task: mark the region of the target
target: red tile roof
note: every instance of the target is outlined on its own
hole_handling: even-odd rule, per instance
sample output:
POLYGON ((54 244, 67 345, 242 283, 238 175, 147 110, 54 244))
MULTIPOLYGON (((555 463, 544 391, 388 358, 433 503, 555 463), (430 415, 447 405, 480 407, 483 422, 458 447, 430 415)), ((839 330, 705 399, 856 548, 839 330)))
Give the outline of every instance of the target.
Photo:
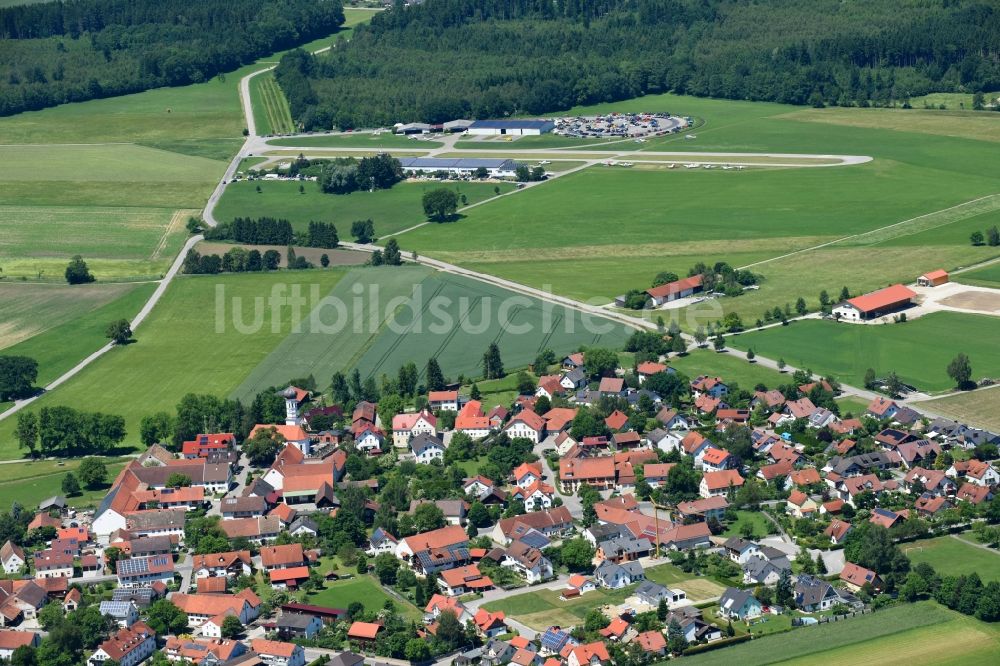
POLYGON ((364 622, 354 622, 350 627, 347 634, 349 638, 357 638, 370 640, 375 639, 378 633, 383 628, 380 624, 364 622))
POLYGON ((860 311, 865 313, 878 310, 900 304, 908 301, 915 297, 916 293, 902 284, 896 284, 877 291, 850 299, 846 301, 860 311))

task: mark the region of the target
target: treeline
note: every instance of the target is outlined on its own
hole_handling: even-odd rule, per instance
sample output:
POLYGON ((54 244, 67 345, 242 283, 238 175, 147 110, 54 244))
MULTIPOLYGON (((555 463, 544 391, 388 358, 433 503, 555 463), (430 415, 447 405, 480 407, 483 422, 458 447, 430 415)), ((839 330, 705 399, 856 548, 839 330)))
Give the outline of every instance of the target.
POLYGON ((20 446, 28 451, 30 455, 59 456, 101 454, 106 453, 123 441, 126 435, 124 417, 96 412, 83 412, 67 406, 42 407, 37 413, 23 411, 17 415, 16 435, 20 446))
POLYGON ((189 250, 182 265, 182 271, 186 274, 216 274, 222 272, 256 272, 277 270, 280 264, 281 256, 277 250, 269 250, 263 253, 257 250, 248 251, 242 248, 236 247, 227 251, 224 255, 212 254, 202 255, 194 249, 189 250))
POLYGON ((751 4, 740 0, 555 0, 431 0, 408 7, 396 6, 355 29, 353 37, 319 59, 298 50, 284 56, 275 73, 296 118, 306 129, 382 126, 401 121, 439 122, 462 117, 482 118, 559 111, 576 105, 610 102, 661 92, 802 104, 881 105, 935 91, 994 90, 1000 85, 1000 11, 981 0, 907 3, 903 12, 896 0, 844 3, 839 0, 790 0, 751 4))
POLYGON ((286 219, 278 219, 269 217, 253 218, 236 217, 232 222, 224 222, 213 228, 206 230, 205 235, 206 240, 231 240, 243 243, 259 245, 288 245, 292 243, 294 238, 294 232, 291 223, 286 219))
POLYGON ((279 50, 290 48, 333 32, 345 21, 340 0, 272 0, 264 4, 256 0, 132 0, 68 0, 0 8, 0 116, 65 103, 137 92, 152 88, 201 82, 279 50))
POLYGON ((388 189, 405 177, 399 160, 385 153, 357 160, 353 158, 337 158, 323 165, 318 181, 322 192, 336 194, 346 194, 361 190, 388 189))

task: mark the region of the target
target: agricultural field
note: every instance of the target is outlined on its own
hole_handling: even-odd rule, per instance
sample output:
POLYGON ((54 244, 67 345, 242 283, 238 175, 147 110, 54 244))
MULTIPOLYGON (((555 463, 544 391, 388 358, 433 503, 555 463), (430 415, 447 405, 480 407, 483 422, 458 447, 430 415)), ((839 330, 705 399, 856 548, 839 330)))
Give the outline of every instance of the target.
MULTIPOLYGON (((172 411, 181 397, 190 392, 226 395, 242 382, 251 371, 278 346, 291 330, 292 307, 286 306, 275 312, 269 307, 261 311, 262 325, 254 334, 242 333, 233 322, 233 311, 239 306, 248 330, 253 330, 252 302, 254 298, 268 299, 274 289, 290 291, 297 288, 307 296, 314 288, 320 296, 328 294, 343 275, 343 271, 331 269, 295 272, 179 277, 174 281, 150 316, 136 332, 136 342, 106 354, 56 391, 42 397, 28 408, 33 410, 52 405, 69 405, 81 410, 119 414, 125 417, 128 434, 124 445, 137 446, 140 418, 160 410, 172 411)), ((13 434, 16 419, 0 421, 0 460, 20 457, 13 434)))
POLYGON ((374 150, 400 148, 416 150, 427 150, 439 147, 443 144, 438 141, 418 139, 391 133, 388 129, 379 133, 365 132, 342 134, 319 135, 293 138, 283 138, 269 140, 267 145, 274 146, 306 147, 319 148, 370 148, 374 150))
POLYGON ((1000 350, 994 342, 997 328, 997 319, 988 316, 942 312, 929 314, 903 324, 857 325, 815 320, 798 321, 788 326, 731 336, 728 345, 741 349, 753 348, 757 354, 771 358, 784 358, 790 366, 811 369, 814 373, 825 376, 830 375, 855 386, 862 386, 866 369, 873 368, 880 377, 894 370, 904 382, 926 392, 939 392, 954 388, 954 381, 947 376, 946 367, 958 352, 964 352, 970 357, 974 378, 1000 376, 1000 350))
MULTIPOLYGON (((335 222, 342 240, 350 240, 350 226, 353 221, 370 218, 374 221, 376 234, 385 237, 426 221, 422 206, 422 196, 427 191, 444 187, 453 188, 471 204, 493 197, 496 183, 470 183, 444 184, 433 182, 402 182, 388 190, 365 191, 342 195, 324 194, 316 182, 272 181, 238 181, 227 187, 214 212, 217 219, 227 221, 237 217, 252 217, 271 216, 289 220, 298 231, 306 229, 309 221, 335 222), (304 191, 300 193, 300 184, 304 191)), ((514 188, 508 184, 501 184, 501 192, 507 192, 514 188)), ((437 225, 454 229, 460 222, 437 225)), ((401 239, 401 245, 407 250, 411 249, 405 240, 401 239)))
POLYGON ((703 654, 683 657, 694 666, 707 666, 737 664, 752 666, 767 664, 828 664, 853 663, 925 665, 983 663, 991 661, 999 646, 997 629, 990 625, 948 610, 931 602, 923 602, 916 604, 905 604, 872 614, 825 625, 801 628, 776 636, 770 636, 703 654))
POLYGON ((0 354, 32 357, 39 363, 37 385, 44 386, 74 366, 81 360, 107 343, 105 335, 108 324, 119 319, 134 317, 155 290, 155 284, 101 284, 72 286, 51 284, 9 283, 0 285, 0 300, 6 305, 0 340, 0 354))
POLYGON ((308 329, 289 335, 270 355, 263 359, 234 392, 233 397, 248 398, 265 388, 310 373, 323 382, 335 372, 358 368, 363 378, 395 375, 400 365, 413 360, 422 371, 429 357, 436 356, 446 376, 479 376, 481 356, 491 342, 497 342, 506 367, 511 369, 528 365, 545 347, 563 355, 584 345, 621 346, 629 333, 624 326, 605 321, 597 322, 603 332, 591 331, 580 314, 558 306, 552 306, 467 278, 436 272, 424 267, 408 265, 397 267, 353 269, 329 296, 333 303, 342 303, 344 310, 322 307, 315 314, 331 332, 308 329), (350 328, 344 328, 346 314, 350 313, 350 328), (373 309, 370 299, 378 299, 373 309))
POLYGON ((736 383, 743 389, 752 391, 757 384, 763 384, 771 389, 791 381, 790 375, 780 373, 774 370, 725 353, 720 353, 707 349, 697 349, 683 356, 674 356, 668 361, 671 367, 693 379, 700 375, 719 376, 729 383, 736 383))
POLYGON ((273 72, 269 72, 259 75, 250 80, 250 93, 257 133, 264 136, 274 134, 287 134, 293 132, 295 128, 286 99, 275 79, 273 72))
POLYGON ((369 612, 376 612, 382 609, 385 601, 391 600, 395 603, 398 610, 408 619, 418 621, 422 619, 423 615, 421 611, 411 604, 403 601, 386 593, 376 581, 369 576, 357 575, 353 578, 328 583, 324 589, 316 593, 307 595, 304 603, 329 607, 346 609, 353 602, 361 602, 369 612))
POLYGON ((915 541, 911 543, 902 544, 901 548, 913 564, 925 562, 931 565, 941 575, 968 575, 974 572, 978 574, 985 584, 991 581, 1000 581, 1000 551, 984 549, 973 544, 971 534, 967 535, 959 535, 962 539, 951 536, 946 536, 915 541))
POLYGON ((644 171, 592 168, 470 212, 461 234, 445 234, 431 227, 407 232, 409 243, 441 259, 536 286, 549 285, 558 293, 603 304, 628 288, 647 288, 656 272, 668 269, 683 275, 696 261, 725 261, 761 274, 761 290, 718 303, 752 322, 766 309, 803 296, 814 304, 821 288, 836 294, 845 283, 855 292, 914 277, 939 265, 951 269, 998 255, 997 248, 968 246, 968 233, 1000 215, 997 180, 986 174, 999 133, 991 114, 851 109, 808 110, 776 104, 712 100, 663 95, 567 112, 578 113, 617 110, 664 110, 703 119, 692 140, 676 135, 643 143, 639 152, 659 150, 765 152, 873 155, 874 161, 863 165, 815 169, 679 170, 644 171), (810 290, 803 292, 802 275, 809 275, 810 290), (851 275, 843 275, 842 266, 852 265, 851 275), (879 262, 865 261, 878 251, 879 262))
POLYGON ((993 288, 1000 288, 1000 261, 986 266, 958 274, 953 277, 954 281, 969 284, 993 288))
POLYGON ((924 408, 960 421, 966 421, 994 431, 1000 430, 1000 388, 991 388, 955 394, 919 403, 915 408, 924 408))

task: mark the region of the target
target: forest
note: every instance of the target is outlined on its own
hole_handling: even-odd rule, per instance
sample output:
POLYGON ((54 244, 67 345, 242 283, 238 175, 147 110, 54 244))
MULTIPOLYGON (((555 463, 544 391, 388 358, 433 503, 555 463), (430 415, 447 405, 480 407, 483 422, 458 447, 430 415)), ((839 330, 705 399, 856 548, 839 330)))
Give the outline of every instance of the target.
POLYGON ((305 129, 369 127, 409 121, 440 122, 452 119, 533 115, 662 92, 735 99, 764 100, 803 105, 887 105, 931 92, 1000 90, 1000 6, 984 0, 772 0, 763 3, 732 0, 429 0, 407 7, 398 2, 328 54, 317 58, 299 51, 286 55, 275 72, 297 122, 305 129))
POLYGON ((71 102, 121 95, 157 87, 192 84, 235 69, 278 50, 290 48, 331 33, 345 21, 340 0, 199 0, 67 0, 0 8, 0 116, 71 102))

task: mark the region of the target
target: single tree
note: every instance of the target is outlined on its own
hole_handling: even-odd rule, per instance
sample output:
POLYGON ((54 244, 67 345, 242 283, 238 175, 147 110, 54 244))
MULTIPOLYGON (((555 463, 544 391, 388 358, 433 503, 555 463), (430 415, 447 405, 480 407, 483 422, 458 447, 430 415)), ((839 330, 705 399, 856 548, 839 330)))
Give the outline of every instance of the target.
POLYGON ((965 388, 970 387, 972 375, 972 367, 968 356, 963 353, 959 353, 949 364, 947 368, 947 374, 955 381, 958 388, 965 388))
POLYGON ((787 365, 784 359, 780 357, 776 364, 779 371, 780 372, 784 372, 785 369, 787 365))
POLYGON ((694 337, 698 346, 701 347, 706 343, 707 337, 704 327, 700 324, 699 324, 694 335, 694 337))
POLYGON ((73 472, 68 472, 62 481, 61 487, 64 494, 68 496, 74 496, 80 494, 81 490, 79 482, 73 472))
POLYGON ((90 283, 94 282, 95 278, 91 273, 86 263, 80 255, 75 255, 70 262, 65 270, 65 279, 71 285, 90 283))
POLYGON ((495 342, 490 344, 483 356, 482 362, 484 377, 487 379, 499 379, 505 376, 504 367, 497 344, 495 342))
POLYGON ((755 357, 755 353, 753 349, 751 348, 746 352, 746 357, 749 362, 754 362, 755 357))
POLYGON ((481 400, 482 396, 481 392, 477 384, 473 383, 470 389, 470 399, 475 401, 481 400))
POLYGON ((725 349, 725 337, 720 333, 715 336, 713 340, 713 347, 715 351, 720 352, 725 349))
POLYGON ((88 457, 82 461, 78 469, 79 478, 88 489, 94 489, 105 483, 107 479, 107 469, 105 463, 98 458, 88 457))
POLYGON ((996 226, 991 226, 987 231, 987 239, 986 241, 988 246, 995 247, 1000 246, 1000 229, 996 226))
POLYGON ((863 381, 864 387, 867 389, 872 389, 876 387, 877 378, 876 371, 872 368, 868 368, 865 373, 863 381))
POLYGON ((799 297, 796 302, 795 308, 798 315, 801 316, 805 315, 808 311, 808 309, 804 298, 799 297))
POLYGON ((234 639, 238 637, 243 632, 243 625, 239 618, 235 615, 226 615, 222 622, 221 633, 223 638, 234 639))
POLYGON ((321 255, 320 259, 320 263, 323 268, 327 268, 329 266, 330 262, 329 256, 325 253, 321 255))
POLYGON ((27 449, 31 458, 35 457, 37 453, 39 434, 39 425, 38 414, 31 412, 22 411, 18 413, 15 432, 20 448, 27 449))
POLYGON ((131 340, 133 335, 129 321, 123 318, 115 321, 109 324, 106 330, 106 337, 112 340, 113 344, 118 345, 127 345, 131 340))
POLYGON ((398 243, 395 238, 390 238, 383 251, 383 260, 386 265, 397 266, 402 264, 402 258, 398 243))
POLYGON ((982 246, 985 241, 984 234, 978 230, 971 233, 970 237, 970 241, 973 246, 982 246))
POLYGON ((440 222, 446 221, 456 214, 458 206, 459 198, 457 194, 453 189, 447 188, 439 188, 425 192, 422 198, 422 204, 425 215, 431 219, 440 222))
POLYGON ((446 385, 446 381, 438 361, 436 357, 432 357, 427 361, 426 372, 426 387, 428 391, 436 391, 443 390, 446 385))

